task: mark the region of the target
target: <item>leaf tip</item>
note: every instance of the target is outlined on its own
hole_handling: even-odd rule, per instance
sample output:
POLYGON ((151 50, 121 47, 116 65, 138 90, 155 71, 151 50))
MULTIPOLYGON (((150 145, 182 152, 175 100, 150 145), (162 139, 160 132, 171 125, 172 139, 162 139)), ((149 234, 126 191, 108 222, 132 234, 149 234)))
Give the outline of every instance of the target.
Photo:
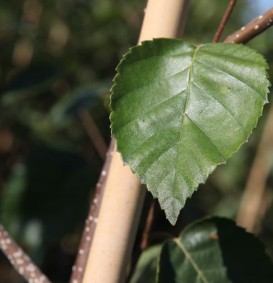
MULTIPOLYGON (((178 199, 171 197, 170 197, 167 199, 162 203, 160 203, 162 209, 165 211, 166 219, 174 226, 176 223, 181 210, 183 208, 184 204, 181 203, 178 199)), ((160 202, 160 199, 159 200, 160 202)))

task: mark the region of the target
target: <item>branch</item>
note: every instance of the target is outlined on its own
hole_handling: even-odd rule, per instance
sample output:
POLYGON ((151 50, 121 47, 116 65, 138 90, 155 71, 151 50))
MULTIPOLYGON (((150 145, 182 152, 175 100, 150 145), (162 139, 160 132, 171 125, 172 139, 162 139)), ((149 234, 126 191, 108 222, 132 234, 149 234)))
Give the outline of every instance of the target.
POLYGON ((223 41, 226 43, 245 43, 247 42, 261 33, 273 25, 273 6, 272 8, 249 23, 245 26, 240 29, 229 36, 223 41))
POLYGON ((155 200, 153 200, 148 213, 146 221, 144 230, 142 236, 141 242, 140 246, 142 252, 143 251, 148 247, 148 238, 150 233, 154 218, 155 208, 155 200))
POLYGON ((105 155, 107 151, 107 147, 105 142, 102 136, 93 119, 89 112, 85 110, 81 110, 78 114, 78 117, 86 131, 94 146, 100 156, 103 161, 105 156, 105 155))
POLYGON ((134 256, 132 256, 130 269, 126 282, 131 282, 132 277, 135 271, 140 256, 144 250, 148 248, 148 240, 152 226, 154 218, 155 206, 155 200, 153 199, 148 212, 144 229, 143 230, 142 236, 140 244, 137 248, 134 256))
POLYGON ((237 1, 238 0, 230 0, 230 1, 223 17, 220 23, 213 39, 213 42, 216 43, 218 42, 222 34, 224 28, 231 15, 232 12, 237 1))
POLYGON ((106 176, 108 175, 108 171, 113 151, 115 147, 114 145, 114 141, 112 141, 107 152, 106 156, 106 160, 100 175, 98 182, 96 186, 96 190, 92 201, 90 207, 88 215, 86 221, 78 251, 78 254, 74 265, 72 271, 72 275, 70 281, 72 283, 76 282, 81 283, 83 280, 83 276, 87 261, 95 230, 96 226, 102 198, 104 193, 105 184, 106 176))
POLYGON ((271 105, 267 119, 265 123, 264 128, 253 164, 252 165, 245 189, 242 198, 237 217, 237 223, 248 231, 251 232, 256 232, 261 220, 260 216, 264 213, 264 207, 262 204, 264 200, 266 193, 266 181, 270 173, 271 167, 271 159, 273 148, 273 108, 271 105))
POLYGON ((6 255, 10 262, 17 271, 27 282, 32 283, 50 283, 50 281, 40 270, 25 253, 12 239, 6 230, 0 224, 0 248, 5 255, 6 255))
MULTIPOLYGON (((145 190, 140 188, 140 182, 136 175, 134 175, 129 167, 124 165, 119 153, 115 151, 108 171, 105 191, 99 215, 99 220, 96 229, 91 249, 84 274, 83 283, 94 282, 102 282, 104 283, 117 282, 123 283, 127 272, 128 264, 130 260, 131 254, 145 195, 145 190)), ((179 19, 184 5, 188 0, 149 0, 146 9, 139 42, 159 37, 174 37, 177 33, 179 23, 179 19)))

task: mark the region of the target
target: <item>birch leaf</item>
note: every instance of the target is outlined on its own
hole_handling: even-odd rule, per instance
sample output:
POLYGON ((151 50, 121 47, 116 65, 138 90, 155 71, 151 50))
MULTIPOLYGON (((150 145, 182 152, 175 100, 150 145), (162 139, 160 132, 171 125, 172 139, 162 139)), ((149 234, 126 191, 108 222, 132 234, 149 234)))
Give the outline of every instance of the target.
POLYGON ((224 163, 248 138, 256 124, 264 105, 267 101, 267 96, 269 83, 266 74, 267 64, 261 55, 245 46, 236 44, 206 44, 198 46, 176 39, 155 39, 133 48, 125 56, 117 68, 118 73, 114 80, 111 102, 112 112, 110 116, 112 132, 117 141, 117 147, 120 152, 125 163, 129 164, 133 172, 137 174, 160 204, 170 222, 174 224, 187 199, 218 165, 224 163))

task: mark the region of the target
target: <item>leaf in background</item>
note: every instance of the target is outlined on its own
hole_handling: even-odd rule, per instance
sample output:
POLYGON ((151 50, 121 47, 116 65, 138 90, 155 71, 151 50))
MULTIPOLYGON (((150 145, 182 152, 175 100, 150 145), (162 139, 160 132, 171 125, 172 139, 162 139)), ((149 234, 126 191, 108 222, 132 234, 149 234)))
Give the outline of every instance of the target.
POLYGON ((5 89, 0 101, 4 106, 8 106, 18 102, 30 96, 37 95, 42 91, 49 89, 54 80, 56 79, 59 73, 57 69, 47 66, 40 66, 38 67, 29 67, 20 73, 13 79, 11 84, 5 89))
POLYGON ((60 126, 67 123, 71 119, 75 118, 78 114, 79 111, 84 110, 88 110, 98 103, 98 101, 105 97, 105 94, 108 93, 110 84, 108 80, 106 80, 96 84, 90 84, 79 87, 68 95, 65 96, 61 99, 54 106, 51 110, 48 117, 51 123, 55 126, 60 126))
POLYGON ((273 267, 263 245, 251 234, 247 232, 228 219, 223 218, 213 217, 195 223, 184 230, 178 238, 166 242, 163 246, 159 263, 158 283, 172 283, 189 282, 212 283, 268 283, 273 282, 273 267))
POLYGON ((141 255, 139 259, 133 276, 130 282, 131 283, 144 283, 142 282, 149 283, 154 283, 156 279, 156 271, 158 260, 160 253, 162 245, 157 245, 152 247, 151 247, 144 251, 141 255))
POLYGON ((152 41, 146 41, 140 46, 132 48, 121 62, 117 69, 118 73, 112 90, 111 105, 112 109, 111 118, 113 134, 117 140, 117 146, 124 160, 148 187, 154 197, 158 198, 161 206, 164 210, 169 221, 174 224, 187 198, 191 196, 200 183, 204 183, 209 175, 217 165, 224 163, 248 138, 262 112, 263 106, 267 101, 267 96, 269 83, 266 76, 267 65, 262 56, 245 46, 233 44, 208 44, 197 46, 175 39, 156 39, 152 41))

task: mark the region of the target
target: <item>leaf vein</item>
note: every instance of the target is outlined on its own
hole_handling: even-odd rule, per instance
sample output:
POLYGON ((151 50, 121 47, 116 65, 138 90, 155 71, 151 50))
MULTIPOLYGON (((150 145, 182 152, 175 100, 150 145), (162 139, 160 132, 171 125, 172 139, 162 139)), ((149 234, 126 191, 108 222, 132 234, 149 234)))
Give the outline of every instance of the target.
POLYGON ((202 271, 191 256, 189 252, 180 239, 180 242, 178 239, 174 239, 175 242, 182 251, 191 264, 202 281, 202 282, 207 283, 209 283, 205 276, 202 272, 202 271))
POLYGON ((119 127, 115 128, 117 132, 118 131, 119 131, 124 127, 130 124, 135 121, 143 119, 143 116, 147 115, 147 116, 151 113, 155 111, 156 108, 158 110, 165 106, 163 105, 168 102, 173 99, 174 99, 185 91, 187 89, 183 89, 178 93, 170 97, 169 97, 160 103, 147 110, 146 112, 138 113, 134 118, 130 120, 125 122, 124 124, 119 127))
POLYGON ((224 69, 220 68, 219 65, 216 66, 212 64, 208 64, 198 60, 195 61, 200 64, 208 67, 224 74, 225 75, 227 75, 233 78, 241 83, 246 86, 253 91, 258 95, 260 99, 264 100, 264 99, 258 91, 252 86, 246 83, 240 78, 233 73, 224 69))
POLYGON ((224 159, 226 159, 226 158, 220 151, 216 145, 207 134, 208 133, 203 132, 205 131, 201 129, 199 125, 195 124, 197 123, 193 121, 190 116, 187 115, 187 117, 198 130, 203 134, 214 147, 218 154, 224 159))
MULTIPOLYGON (((194 52, 191 63, 189 67, 188 84, 187 83, 186 94, 186 100, 184 106, 183 110, 182 108, 181 119, 181 127, 180 136, 178 142, 178 146, 181 142, 182 138, 183 127, 184 121, 186 114, 187 107, 190 95, 190 87, 192 76, 192 69, 194 60, 199 49, 199 47, 198 46, 194 52)), ((179 158, 179 154, 177 154, 174 167, 175 169, 175 174, 173 183, 173 185, 176 179, 177 166, 179 158)), ((180 173, 180 176, 184 179, 181 175, 180 173)))
POLYGON ((212 95, 208 95, 199 85, 194 82, 192 84, 197 88, 203 92, 206 96, 211 98, 224 108, 229 115, 231 116, 238 126, 240 126, 241 132, 242 130, 247 137, 247 133, 246 133, 244 128, 241 124, 236 118, 234 114, 230 111, 231 110, 227 108, 227 106, 222 103, 218 100, 212 95))
MULTIPOLYGON (((256 67, 257 65, 257 63, 249 60, 252 57, 248 57, 245 61, 244 57, 237 57, 233 56, 230 54, 224 53, 226 54, 220 53, 216 53, 215 50, 216 52, 215 48, 213 52, 209 52, 209 50, 207 49, 204 50, 202 47, 202 53, 204 53, 210 56, 211 57, 217 57, 221 59, 223 59, 223 56, 230 59, 234 60, 235 62, 239 61, 240 63, 249 66, 253 67, 252 66, 256 67)), ((238 47, 235 50, 240 48, 238 47)))
POLYGON ((168 150, 171 150, 176 144, 173 145, 163 150, 160 154, 161 155, 159 155, 150 163, 148 167, 143 173, 144 176, 150 168, 151 169, 152 166, 156 163, 158 159, 165 155, 170 151, 168 150))
MULTIPOLYGON (((154 55, 150 55, 146 57, 142 57, 137 59, 137 60, 129 62, 126 61, 126 59, 129 60, 128 57, 125 56, 122 62, 122 65, 123 67, 126 66, 133 64, 138 63, 145 60, 148 60, 156 58, 164 58, 177 57, 181 58, 182 57, 186 57, 192 54, 192 50, 189 51, 184 53, 174 54, 170 54, 154 55)), ((131 51, 131 52, 127 54, 127 56, 134 55, 134 50, 131 51)), ((120 66, 118 66, 117 69, 118 72, 120 70, 120 66)))
POLYGON ((165 77, 164 76, 159 79, 157 76, 157 79, 149 81, 147 82, 146 80, 145 84, 142 85, 135 88, 130 91, 126 91, 119 99, 119 101, 121 101, 125 99, 127 99, 128 96, 132 95, 132 93, 148 88, 154 87, 155 84, 162 84, 162 82, 171 78, 177 75, 181 74, 186 71, 189 67, 185 67, 187 68, 180 70, 180 71, 165 77))
POLYGON ((205 176, 201 166, 195 156, 191 149, 190 149, 183 143, 180 144, 190 153, 190 154, 192 158, 196 164, 198 168, 200 173, 201 173, 203 179, 205 176))

